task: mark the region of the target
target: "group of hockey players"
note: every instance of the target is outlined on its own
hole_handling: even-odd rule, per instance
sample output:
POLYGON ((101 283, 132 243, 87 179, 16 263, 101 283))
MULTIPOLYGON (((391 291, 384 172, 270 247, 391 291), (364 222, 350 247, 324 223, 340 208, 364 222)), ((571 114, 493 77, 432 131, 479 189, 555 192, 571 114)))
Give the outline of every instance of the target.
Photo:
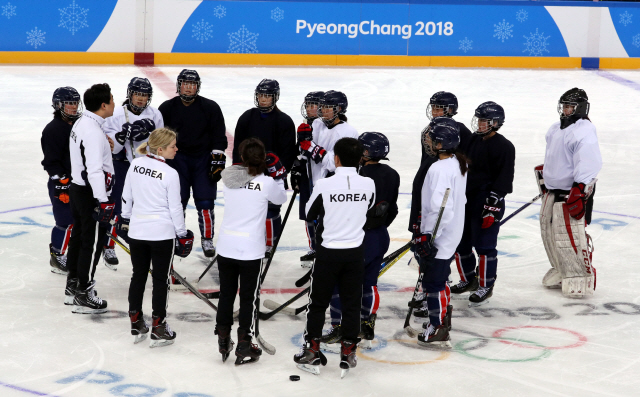
MULTIPOLYGON (((235 350, 231 332, 234 321, 233 305, 239 289, 240 303, 237 332, 236 365, 257 361, 263 351, 253 343, 261 284, 267 274, 262 260, 275 255, 274 246, 282 230, 281 207, 287 200, 287 175, 292 189, 300 196, 299 217, 305 224, 310 251, 301 257, 301 265, 309 269, 310 287, 304 344, 294 359, 299 368, 317 374, 326 361, 323 351, 339 352, 343 373, 356 366, 356 349, 371 347, 380 300, 376 283, 391 239, 387 230, 398 214, 399 174, 383 162, 390 153, 389 139, 380 132, 359 133, 347 121, 348 100, 342 91, 310 92, 300 106, 304 122, 296 128, 292 118, 277 107, 281 88, 276 80, 263 79, 254 90, 254 107, 241 114, 235 128, 232 165, 226 167, 227 140, 224 117, 217 103, 200 95, 201 81, 197 71, 184 69, 177 78, 177 96, 152 108, 153 89, 147 78, 132 78, 123 106, 116 106, 108 84, 95 84, 84 92, 83 100, 73 87, 56 88, 53 97, 54 119, 45 127, 41 140, 55 222, 51 235, 51 272, 67 275, 64 304, 73 306, 73 313, 105 313, 108 302, 98 297, 94 277, 101 256, 109 269, 117 270, 116 242, 130 253, 133 270, 128 296, 131 330, 135 344, 151 336, 151 347, 172 344, 176 337, 166 321, 169 284, 175 283, 173 268, 174 256, 188 257, 195 237, 185 224, 185 211, 193 191, 204 256, 216 259, 221 280, 215 331, 223 361, 235 350), (221 181, 226 204, 216 246, 214 246, 214 204, 221 181), (153 279, 152 324, 146 322, 141 308, 148 274, 153 279), (331 315, 331 326, 323 332, 327 307, 331 315)), ((409 229, 413 254, 419 266, 419 281, 410 306, 423 328, 417 343, 428 348, 450 348, 451 312, 450 294, 469 293, 470 306, 486 304, 494 292, 498 263, 497 239, 505 211, 505 196, 513 191, 515 147, 500 131, 505 121, 504 107, 489 101, 478 106, 469 128, 453 119, 458 109, 457 97, 441 90, 431 97, 426 111, 430 122, 420 135, 421 161, 413 182, 409 229), (461 281, 450 286, 450 267, 454 259, 461 281)), ((596 177, 602 165, 595 128, 588 118, 589 104, 585 91, 575 87, 562 95, 558 103, 559 120, 547 131, 544 166, 535 167, 542 198, 540 217, 542 239, 552 267, 543 278, 544 287, 561 288, 565 296, 580 297, 594 293, 596 283, 590 239, 584 228, 590 223, 596 177)))

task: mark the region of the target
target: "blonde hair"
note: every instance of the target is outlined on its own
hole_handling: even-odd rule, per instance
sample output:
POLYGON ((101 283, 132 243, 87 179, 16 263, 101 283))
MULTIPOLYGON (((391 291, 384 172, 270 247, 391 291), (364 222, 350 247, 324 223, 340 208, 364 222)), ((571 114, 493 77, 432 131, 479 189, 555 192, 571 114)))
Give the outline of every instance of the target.
POLYGON ((142 155, 145 155, 149 153, 156 155, 159 147, 164 149, 173 142, 172 141, 176 139, 177 134, 172 130, 168 128, 159 128, 150 133, 148 142, 141 144, 136 150, 136 152, 142 155))

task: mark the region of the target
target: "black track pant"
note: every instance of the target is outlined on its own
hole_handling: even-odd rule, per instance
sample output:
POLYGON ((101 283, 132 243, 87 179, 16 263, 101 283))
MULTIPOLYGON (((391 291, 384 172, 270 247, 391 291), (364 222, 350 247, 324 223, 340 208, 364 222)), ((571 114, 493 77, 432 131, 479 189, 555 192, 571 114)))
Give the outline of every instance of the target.
POLYGON ((355 340, 360 332, 360 314, 362 295, 362 288, 364 273, 364 252, 362 246, 349 249, 328 249, 318 244, 316 254, 316 259, 313 267, 305 333, 305 338, 318 338, 322 336, 322 330, 325 320, 325 313, 330 303, 334 287, 338 287, 342 311, 342 319, 341 326, 344 339, 355 340))
POLYGON ((166 318, 166 311, 168 304, 169 273, 174 254, 175 240, 173 239, 156 241, 138 240, 129 237, 130 243, 131 259, 133 267, 133 272, 130 285, 128 298, 130 311, 142 311, 143 298, 145 287, 151 264, 153 265, 152 276, 153 283, 152 298, 152 315, 166 318))
POLYGON ((78 278, 79 282, 79 290, 85 290, 94 277, 96 266, 100 259, 103 245, 106 241, 106 228, 102 227, 93 217, 94 210, 96 206, 96 202, 91 187, 87 186, 80 186, 72 183, 70 189, 70 202, 74 225, 69 242, 67 264, 69 270, 68 279, 78 278))
POLYGON ((239 282, 240 292, 240 307, 238 332, 242 329, 248 334, 253 336, 254 332, 254 318, 259 286, 258 287, 259 279, 262 269, 262 259, 244 261, 224 257, 219 255, 218 258, 218 263, 220 283, 220 292, 219 305, 215 323, 219 327, 231 327, 233 324, 233 309, 239 282))

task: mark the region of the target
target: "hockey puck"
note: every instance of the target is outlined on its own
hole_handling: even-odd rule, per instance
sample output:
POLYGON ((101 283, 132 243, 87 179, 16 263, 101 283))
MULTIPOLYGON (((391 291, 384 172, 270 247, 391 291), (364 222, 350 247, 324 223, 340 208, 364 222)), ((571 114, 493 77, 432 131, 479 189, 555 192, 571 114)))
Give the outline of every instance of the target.
POLYGON ((292 381, 298 381, 300 380, 300 376, 298 375, 290 375, 289 379, 292 381))

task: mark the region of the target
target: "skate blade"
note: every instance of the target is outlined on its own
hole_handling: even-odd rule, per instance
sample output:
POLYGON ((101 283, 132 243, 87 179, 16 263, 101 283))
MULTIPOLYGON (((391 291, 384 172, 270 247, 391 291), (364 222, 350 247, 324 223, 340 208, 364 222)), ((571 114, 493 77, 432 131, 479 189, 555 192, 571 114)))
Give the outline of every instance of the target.
POLYGON ((137 344, 147 339, 148 334, 139 334, 134 336, 134 344, 137 344))
POLYGON ((430 320, 429 319, 428 317, 415 317, 414 315, 414 320, 412 320, 416 323, 421 324, 430 320))
POLYGON ((452 348, 452 343, 448 340, 446 341, 442 341, 426 342, 418 341, 417 343, 418 345, 429 349, 438 350, 448 350, 452 348))
POLYGON ((106 313, 107 309, 106 308, 102 309, 93 309, 82 306, 76 305, 72 312, 78 314, 99 314, 106 313))
POLYGON ((117 271, 118 265, 119 264, 110 264, 105 262, 105 266, 109 269, 113 271, 117 271))
POLYGON ((259 357, 244 359, 248 357, 236 357, 235 364, 236 366, 248 364, 253 363, 258 361, 260 357, 259 357))
POLYGON ((298 364, 297 363, 297 368, 310 373, 314 375, 319 375, 320 373, 320 366, 318 365, 298 364))
POLYGON ((226 361, 228 358, 230 354, 231 353, 223 353, 222 356, 222 361, 223 363, 226 362, 226 361))
POLYGON ((360 349, 367 350, 371 350, 372 348, 372 341, 370 340, 363 340, 357 344, 360 349))
POLYGON ((60 269, 55 267, 51 267, 51 272, 55 274, 64 275, 68 275, 68 271, 60 269))
POLYGON ((328 353, 339 354, 341 350, 341 346, 340 343, 320 343, 320 349, 323 351, 328 353))
POLYGON ((342 379, 348 374, 349 370, 349 368, 342 368, 341 371, 341 379, 342 379))
POLYGON ((170 345, 174 343, 174 340, 166 340, 162 339, 156 340, 152 339, 150 344, 150 348, 162 347, 165 346, 170 345))
POLYGON ((469 292, 465 292, 460 294, 455 294, 451 293, 450 298, 453 302, 454 300, 459 301, 468 300, 470 295, 470 293, 469 292))
POLYGON ((468 307, 477 307, 482 306, 490 302, 490 299, 487 299, 481 302, 469 302, 468 307))
POLYGON ((74 305, 74 296, 65 296, 64 304, 67 305, 74 305))

